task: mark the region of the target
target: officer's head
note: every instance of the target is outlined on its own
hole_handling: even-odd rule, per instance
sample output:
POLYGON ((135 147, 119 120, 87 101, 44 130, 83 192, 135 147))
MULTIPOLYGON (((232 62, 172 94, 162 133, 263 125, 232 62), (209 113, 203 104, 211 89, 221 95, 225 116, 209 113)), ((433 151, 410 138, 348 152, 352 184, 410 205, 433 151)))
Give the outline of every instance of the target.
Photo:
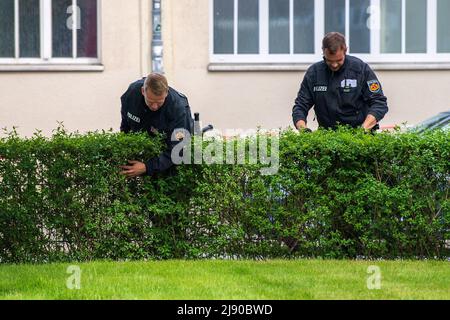
POLYGON ((331 32, 326 34, 323 40, 323 46, 322 44, 323 54, 324 60, 330 69, 335 72, 341 68, 345 61, 345 56, 347 52, 347 47, 345 37, 341 33, 335 32, 331 32))
POLYGON ((142 95, 144 96, 145 102, 151 111, 156 111, 160 109, 164 103, 166 98, 168 94, 168 90, 169 88, 167 80, 163 75, 155 73, 151 73, 153 74, 148 75, 146 79, 142 88, 142 95))

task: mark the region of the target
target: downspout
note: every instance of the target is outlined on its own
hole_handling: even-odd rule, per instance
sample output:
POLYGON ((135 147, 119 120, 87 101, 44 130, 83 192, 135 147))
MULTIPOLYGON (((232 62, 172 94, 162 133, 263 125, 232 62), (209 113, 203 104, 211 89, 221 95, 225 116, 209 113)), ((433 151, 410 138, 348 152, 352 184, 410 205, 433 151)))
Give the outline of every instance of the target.
POLYGON ((153 0, 152 11, 152 37, 151 48, 152 72, 164 74, 163 59, 163 44, 161 30, 161 0, 153 0))

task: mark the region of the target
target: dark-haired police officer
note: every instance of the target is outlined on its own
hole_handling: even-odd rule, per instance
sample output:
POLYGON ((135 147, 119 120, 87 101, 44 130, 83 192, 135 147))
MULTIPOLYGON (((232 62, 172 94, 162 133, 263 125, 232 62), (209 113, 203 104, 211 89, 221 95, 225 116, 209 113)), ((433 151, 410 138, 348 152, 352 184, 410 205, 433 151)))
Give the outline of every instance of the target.
POLYGON ((293 108, 292 118, 297 129, 307 129, 307 116, 310 109, 314 106, 319 126, 334 129, 339 124, 355 127, 361 127, 367 130, 373 130, 378 128, 378 124, 388 111, 387 100, 383 93, 381 85, 376 76, 369 66, 358 58, 347 55, 347 48, 345 38, 341 33, 331 32, 326 35, 323 40, 323 50, 324 60, 311 66, 306 73, 293 108))
POLYGON ((129 178, 146 174, 153 175, 164 172, 174 166, 171 157, 172 149, 183 139, 186 132, 192 133, 193 127, 193 121, 187 97, 168 86, 167 78, 160 74, 153 73, 146 77, 131 84, 126 92, 121 96, 121 113, 122 119, 120 129, 124 133, 133 132, 146 131, 150 135, 154 135, 159 132, 165 134, 167 148, 157 157, 151 159, 144 163, 137 161, 128 161, 129 165, 120 166, 122 169, 121 174, 129 178), (172 139, 173 134, 177 139, 172 139))

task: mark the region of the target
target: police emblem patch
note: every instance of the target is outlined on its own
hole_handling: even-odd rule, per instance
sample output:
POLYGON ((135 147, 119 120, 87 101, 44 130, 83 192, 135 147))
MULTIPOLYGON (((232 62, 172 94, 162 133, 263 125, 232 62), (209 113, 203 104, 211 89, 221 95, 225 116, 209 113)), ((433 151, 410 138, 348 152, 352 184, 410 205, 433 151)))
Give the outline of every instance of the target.
POLYGON ((377 93, 381 91, 381 87, 380 83, 376 80, 372 80, 367 82, 369 89, 369 91, 373 93, 377 93))

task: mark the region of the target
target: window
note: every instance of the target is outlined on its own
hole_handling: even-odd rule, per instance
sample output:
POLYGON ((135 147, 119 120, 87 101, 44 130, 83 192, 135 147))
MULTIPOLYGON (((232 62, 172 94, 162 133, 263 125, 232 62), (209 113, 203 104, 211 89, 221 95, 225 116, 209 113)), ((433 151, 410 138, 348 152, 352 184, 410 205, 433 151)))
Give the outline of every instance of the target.
POLYGON ((346 36, 349 47, 349 52, 369 62, 450 62, 450 0, 210 0, 211 10, 211 33, 210 62, 239 63, 311 63, 320 59, 322 54, 321 43, 324 34, 331 31, 339 31, 346 36))
POLYGON ((70 63, 80 64, 99 63, 99 46, 98 42, 99 24, 98 0, 0 0, 0 63, 9 64, 44 64, 65 64, 70 63))
POLYGON ((381 53, 427 53, 427 0, 410 0, 406 1, 398 0, 381 0, 381 15, 382 19, 381 28, 381 41, 380 45, 381 53))

